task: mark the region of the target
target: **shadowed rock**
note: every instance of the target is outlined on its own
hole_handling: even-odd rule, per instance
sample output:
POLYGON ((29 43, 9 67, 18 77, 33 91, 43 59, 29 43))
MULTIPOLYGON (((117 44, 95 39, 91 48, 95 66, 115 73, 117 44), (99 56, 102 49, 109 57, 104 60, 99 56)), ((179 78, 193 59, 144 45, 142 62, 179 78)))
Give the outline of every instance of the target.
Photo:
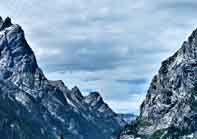
POLYGON ((3 20, 1 16, 0 18, 0 31, 13 25, 11 21, 11 18, 10 17, 6 17, 4 21, 3 20))

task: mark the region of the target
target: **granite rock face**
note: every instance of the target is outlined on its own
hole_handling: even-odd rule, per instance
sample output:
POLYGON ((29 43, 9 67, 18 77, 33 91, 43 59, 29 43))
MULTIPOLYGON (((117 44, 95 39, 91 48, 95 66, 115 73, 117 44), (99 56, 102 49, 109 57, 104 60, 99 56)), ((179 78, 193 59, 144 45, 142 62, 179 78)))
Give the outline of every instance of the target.
POLYGON ((120 129, 124 125, 124 121, 103 102, 100 95, 98 99, 94 97, 87 96, 83 96, 78 88, 76 87, 70 90, 66 87, 62 81, 51 81, 46 78, 37 63, 33 52, 26 41, 25 38, 24 32, 20 26, 12 23, 10 17, 4 20, 0 17, 0 136, 4 139, 58 139, 62 137, 66 139, 111 139, 116 136, 117 136, 116 131, 120 129))
POLYGON ((128 125, 124 129, 121 134, 121 139, 137 139, 135 138, 144 139, 197 139, 197 30, 195 30, 188 39, 188 40, 184 42, 182 46, 174 55, 163 61, 160 69, 157 75, 155 75, 148 90, 146 98, 141 106, 141 111, 140 115, 137 120, 128 125))

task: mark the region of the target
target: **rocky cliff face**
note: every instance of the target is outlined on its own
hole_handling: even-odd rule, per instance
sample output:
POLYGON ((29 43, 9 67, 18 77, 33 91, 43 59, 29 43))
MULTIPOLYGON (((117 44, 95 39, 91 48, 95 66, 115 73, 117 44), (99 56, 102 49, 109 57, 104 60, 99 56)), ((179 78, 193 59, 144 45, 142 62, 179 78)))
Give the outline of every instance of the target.
POLYGON ((24 32, 20 26, 12 23, 10 17, 4 20, 0 17, 0 137, 6 139, 58 139, 63 136, 66 139, 109 139, 116 135, 115 131, 119 129, 125 122, 115 114, 103 101, 101 97, 98 93, 92 93, 88 96, 83 96, 78 88, 76 87, 70 90, 66 87, 62 81, 50 81, 46 78, 37 64, 36 59, 32 50, 29 46, 25 39, 24 32))
POLYGON ((153 79, 147 94, 146 98, 141 106, 141 111, 140 115, 135 122, 127 126, 121 134, 121 139, 135 139, 133 138, 150 139, 197 139, 197 30, 195 30, 188 39, 188 41, 185 41, 182 46, 174 55, 163 61, 160 69, 157 75, 153 79))

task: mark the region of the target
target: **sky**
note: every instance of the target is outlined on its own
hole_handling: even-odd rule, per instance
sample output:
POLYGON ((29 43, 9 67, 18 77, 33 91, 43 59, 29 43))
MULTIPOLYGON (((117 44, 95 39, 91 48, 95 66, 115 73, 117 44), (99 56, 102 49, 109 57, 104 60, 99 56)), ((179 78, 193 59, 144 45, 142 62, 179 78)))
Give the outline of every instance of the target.
POLYGON ((55 0, 57 1, 47 0, 43 1, 39 0, 1 0, 0 9, 0 15, 5 18, 7 16, 11 17, 13 22, 21 25, 25 33, 26 38, 29 44, 34 51, 39 65, 49 80, 63 80, 68 88, 78 86, 85 96, 92 91, 97 91, 102 95, 104 99, 115 112, 122 113, 133 113, 138 114, 140 105, 144 99, 151 80, 158 70, 162 61, 174 53, 181 46, 183 42, 197 26, 197 1, 193 0, 154 0, 150 1, 144 0, 69 0, 55 0))

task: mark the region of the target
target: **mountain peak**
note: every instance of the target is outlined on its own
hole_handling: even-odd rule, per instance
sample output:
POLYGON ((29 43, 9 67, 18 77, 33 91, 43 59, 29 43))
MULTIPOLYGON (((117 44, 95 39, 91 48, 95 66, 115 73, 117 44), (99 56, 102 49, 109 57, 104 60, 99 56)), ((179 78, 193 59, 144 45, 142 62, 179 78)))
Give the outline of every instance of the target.
POLYGON ((1 54, 0 61, 0 77, 5 80, 13 81, 15 84, 20 86, 24 88, 24 86, 29 85, 30 88, 37 86, 37 87, 41 85, 40 84, 36 84, 36 80, 40 80, 45 78, 40 68, 38 67, 36 59, 34 53, 26 41, 24 32, 21 26, 16 24, 12 24, 11 19, 12 18, 7 17, 4 21, 1 17, 0 20, 0 56, 1 54))
POLYGON ((197 61, 197 27, 191 34, 188 38, 188 39, 186 42, 185 40, 182 46, 177 52, 180 54, 178 55, 182 55, 184 59, 191 61, 191 60, 193 61, 197 61))
POLYGON ((197 118, 196 120, 197 112, 197 76, 197 29, 195 29, 190 36, 187 41, 185 41, 180 49, 172 56, 163 61, 158 73, 154 77, 151 83, 147 93, 146 98, 143 102, 141 106, 140 112, 140 116, 125 129, 121 138, 121 139, 125 139, 129 134, 130 137, 147 136, 149 139, 156 138, 155 135, 159 134, 158 138, 176 138, 183 139, 187 138, 192 139, 196 139, 197 128, 197 118))
POLYGON ((92 101, 103 101, 102 97, 101 96, 98 92, 89 92, 91 93, 87 96, 86 97, 87 100, 92 101))
POLYGON ((166 74, 170 71, 171 71, 172 68, 178 66, 179 64, 188 63, 196 63, 197 61, 197 29, 195 29, 188 38, 188 40, 183 42, 183 43, 180 49, 177 50, 173 55, 166 59, 167 60, 162 61, 161 67, 159 71, 159 74, 166 74))
POLYGON ((0 31, 5 29, 6 28, 7 28, 13 25, 11 21, 11 18, 10 17, 6 17, 4 21, 1 16, 0 19, 0 31))
MULTIPOLYGON (((46 78, 39 67, 38 67, 34 53, 26 41, 23 29, 18 25, 11 23, 11 19, 7 18, 4 20, 0 17, 0 89, 0 125, 4 124, 0 128, 0 135, 4 137, 11 138, 17 138, 17 139, 23 137, 31 139, 37 138, 40 139, 59 138, 60 132, 63 138, 76 139, 82 138, 87 139, 108 139, 114 136, 114 131, 118 130, 122 126, 115 117, 117 115, 113 115, 114 119, 103 116, 104 114, 94 109, 89 105, 83 102, 84 98, 78 87, 75 87, 71 90, 66 87, 63 82, 59 80, 55 81, 51 81, 46 78)), ((101 107, 100 111, 106 110, 105 107, 101 107)), ((111 112, 105 111, 104 113, 109 115, 111 112)))
POLYGON ((72 88, 71 93, 75 95, 74 96, 78 98, 80 100, 84 99, 83 98, 83 94, 82 96, 81 92, 77 86, 76 86, 72 88))
POLYGON ((102 96, 98 93, 100 92, 89 92, 91 93, 87 96, 94 98, 97 98, 102 96))
POLYGON ((87 96, 86 96, 84 100, 85 100, 86 103, 91 105, 94 106, 98 106, 99 104, 99 106, 103 104, 104 104, 103 98, 101 96, 98 92, 92 92, 87 96))

